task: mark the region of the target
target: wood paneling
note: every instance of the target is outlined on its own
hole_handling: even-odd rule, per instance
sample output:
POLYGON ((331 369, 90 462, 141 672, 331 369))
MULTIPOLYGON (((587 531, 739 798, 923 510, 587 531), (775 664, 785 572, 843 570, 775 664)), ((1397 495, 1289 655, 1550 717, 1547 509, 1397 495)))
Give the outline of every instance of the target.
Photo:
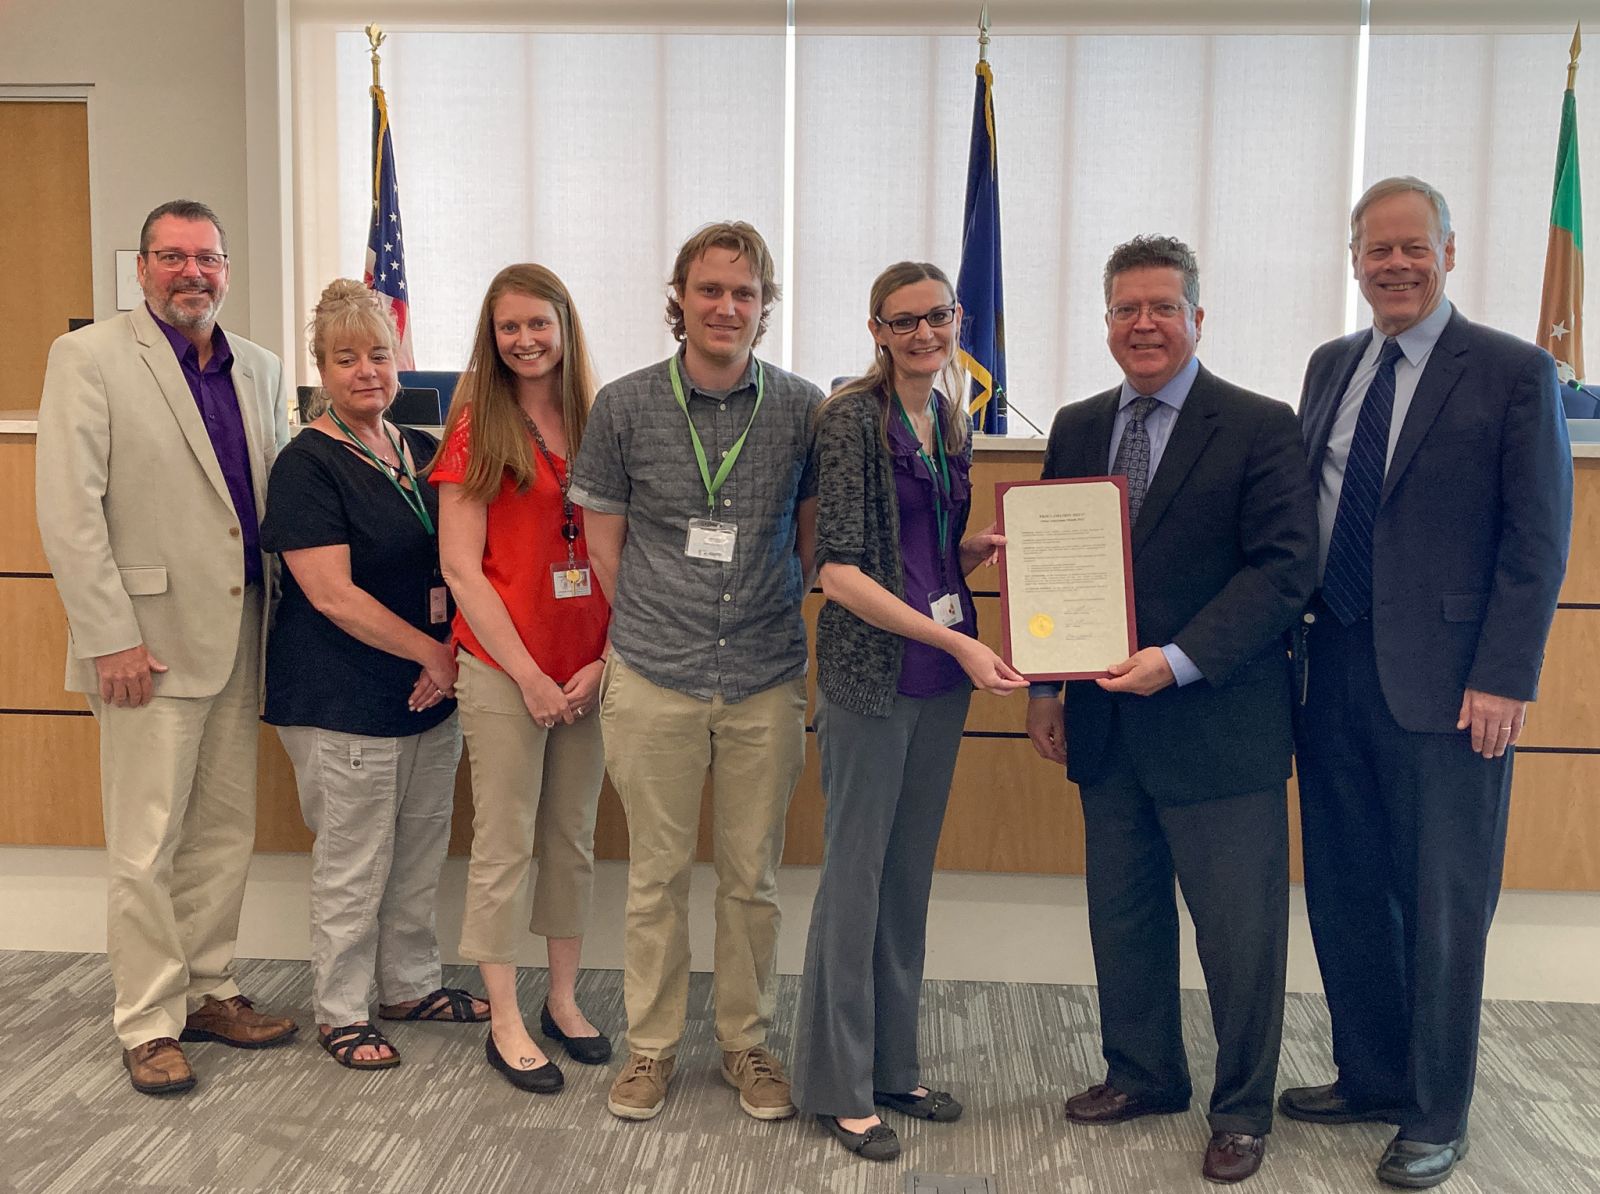
POLYGON ((5 185, 0 188, 0 261, 5 262, 9 281, 0 290, 0 376, 20 404, 36 408, 49 347, 54 338, 68 330, 68 318, 93 318, 87 124, 87 104, 80 102, 0 102, 0 163, 4 163, 5 185))
POLYGON ((1516 758, 1507 839, 1504 881, 1505 887, 1547 890, 1600 891, 1600 755, 1547 755, 1522 753, 1516 758))
MULTIPOLYGON (((938 857, 939 868, 983 872, 1082 873, 1083 831, 1078 795, 1057 766, 1038 760, 1025 738, 968 737, 963 744, 938 857)), ((0 779, 16 797, 0 803, 0 843, 102 845, 96 731, 91 717, 0 714, 0 779)), ((1521 754, 1518 758, 1505 868, 1507 887, 1600 891, 1600 755, 1521 754)), ((59 691, 65 625, 49 579, 0 578, 0 598, 8 615, 0 627, 0 707, 82 707, 80 698, 59 691)), ((1529 745, 1600 747, 1600 610, 1561 610, 1552 633, 1541 700, 1529 718, 1529 745)), ((304 851, 312 840, 301 819, 291 769, 272 728, 262 728, 257 849, 264 851, 304 851)), ((802 865, 820 862, 823 802, 814 734, 808 736, 806 764, 788 817, 785 862, 802 865)), ((32 531, 32 437, 0 437, 0 495, 14 531, 18 523, 32 531)), ((975 695, 968 731, 1015 732, 1024 728, 1026 697, 996 698, 975 695)), ((995 475, 1023 480, 1037 475, 1038 461, 998 452, 999 466, 980 462, 975 489, 974 526, 987 522, 995 475)), ((619 802, 608 781, 602 793, 595 841, 597 858, 626 858, 628 833, 619 802)), ((451 853, 466 854, 471 836, 470 779, 465 759, 458 776, 451 853)), ((992 646, 998 643, 999 600, 978 598, 980 633, 992 646)), ((18 566, 28 550, 13 533, 2 572, 43 570, 34 536, 32 566, 18 566)), ((1290 782, 1291 876, 1301 879, 1297 796, 1290 782)), ((1600 474, 1595 468, 1593 488, 1580 483, 1580 510, 1590 507, 1600 537, 1600 474)), ((1593 599, 1600 600, 1600 551, 1586 550, 1594 537, 1577 540, 1579 570, 1592 555, 1597 560, 1593 599)), ((702 812, 700 858, 709 859, 711 818, 708 793, 702 812)), ((822 598, 814 593, 806 602, 807 623, 813 623, 822 598)))
POLYGON ((88 706, 83 694, 67 692, 63 687, 67 634, 66 617, 51 578, 0 577, 0 604, 6 613, 0 619, 0 708, 10 709, 87 711, 88 706))
POLYGON ((1574 458, 1574 514, 1572 544, 1567 573, 1560 597, 1562 603, 1600 604, 1600 458, 1574 458))
POLYGON ((97 725, 92 717, 31 714, 0 714, 0 818, 0 843, 49 846, 102 846, 104 842, 101 813, 97 725))
POLYGON ((35 437, 31 435, 0 435, 0 572, 48 572, 49 568, 39 537, 36 520, 35 481, 35 437))
POLYGON ((1596 674, 1600 658, 1600 609, 1557 609, 1540 678, 1540 698, 1529 707, 1521 745, 1566 748, 1600 748, 1600 674, 1596 674))

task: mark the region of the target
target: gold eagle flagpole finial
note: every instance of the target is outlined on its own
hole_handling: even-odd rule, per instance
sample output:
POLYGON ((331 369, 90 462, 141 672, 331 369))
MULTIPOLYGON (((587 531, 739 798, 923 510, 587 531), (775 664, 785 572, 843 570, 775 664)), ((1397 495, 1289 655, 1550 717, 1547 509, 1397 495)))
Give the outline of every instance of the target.
POLYGON ((365 32, 368 38, 371 55, 372 75, 372 85, 375 89, 381 86, 380 75, 380 60, 379 49, 386 40, 386 36, 379 25, 375 23, 365 26, 365 32))

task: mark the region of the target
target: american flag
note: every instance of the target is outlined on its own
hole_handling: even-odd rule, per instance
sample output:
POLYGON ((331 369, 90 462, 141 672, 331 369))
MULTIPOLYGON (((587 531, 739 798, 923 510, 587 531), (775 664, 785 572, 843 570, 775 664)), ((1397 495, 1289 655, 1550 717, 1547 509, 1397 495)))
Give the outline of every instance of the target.
POLYGON ((373 143, 373 211, 366 256, 364 283, 387 299, 398 333, 397 367, 401 370, 415 369, 408 310, 409 306, 395 165, 386 99, 380 85, 371 87, 373 143))

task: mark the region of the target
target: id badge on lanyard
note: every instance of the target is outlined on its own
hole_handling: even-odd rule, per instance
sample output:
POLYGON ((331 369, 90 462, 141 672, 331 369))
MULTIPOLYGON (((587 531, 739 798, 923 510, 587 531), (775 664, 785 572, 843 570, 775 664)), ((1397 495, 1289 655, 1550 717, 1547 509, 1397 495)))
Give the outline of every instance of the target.
POLYGON ((550 567, 554 597, 558 600, 589 596, 592 592, 591 571, 589 564, 586 560, 574 560, 569 565, 555 564, 550 567))
MULTIPOLYGON (((764 397, 764 370, 760 362, 756 361, 756 397, 750 418, 743 432, 725 453, 714 478, 710 470, 703 444, 690 416, 676 356, 669 361, 669 373, 675 398, 685 415, 698 467, 706 493, 708 514, 716 509, 716 498, 741 453, 764 397)), ((708 517, 688 520, 684 553, 687 557, 722 562, 733 562, 737 535, 737 524, 708 517)))

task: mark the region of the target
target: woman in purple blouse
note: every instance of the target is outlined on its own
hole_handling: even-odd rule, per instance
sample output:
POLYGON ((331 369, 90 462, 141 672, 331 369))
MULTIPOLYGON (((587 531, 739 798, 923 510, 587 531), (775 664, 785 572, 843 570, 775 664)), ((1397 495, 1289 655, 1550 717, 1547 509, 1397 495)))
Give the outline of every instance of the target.
POLYGON ((955 1120, 963 1108, 950 1094, 922 1084, 916 1038, 928 902, 934 859, 972 687, 1002 695, 1027 687, 1023 678, 976 638, 976 617, 965 574, 991 560, 1003 539, 989 528, 963 539, 970 506, 970 436, 952 365, 961 312, 945 273, 926 263, 902 262, 886 269, 873 284, 868 326, 877 347, 870 370, 833 393, 818 411, 816 446, 818 493, 816 558, 826 598, 817 623, 818 692, 817 732, 826 802, 824 862, 810 926, 799 1020, 794 1099, 853 1153, 878 1161, 899 1155, 898 1137, 876 1114, 875 1105, 938 1123, 955 1120))

